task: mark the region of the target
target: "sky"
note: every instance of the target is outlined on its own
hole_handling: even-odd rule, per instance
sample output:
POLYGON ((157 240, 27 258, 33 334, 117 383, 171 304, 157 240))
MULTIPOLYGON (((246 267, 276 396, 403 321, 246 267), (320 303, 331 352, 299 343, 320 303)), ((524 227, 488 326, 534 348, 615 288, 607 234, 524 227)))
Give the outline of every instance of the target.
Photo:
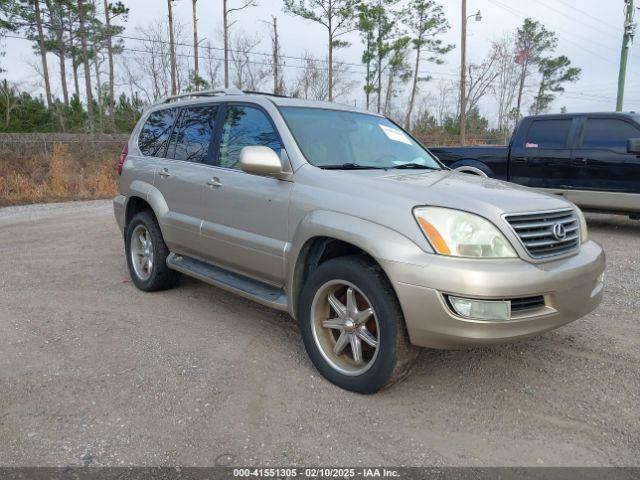
MULTIPOLYGON (((569 112, 614 110, 615 105, 624 15, 624 0, 468 0, 468 16, 480 10, 482 14, 482 21, 468 20, 467 57, 469 62, 480 62, 489 50, 491 42, 516 29, 527 16, 539 21, 557 34, 559 40, 556 55, 567 55, 574 65, 583 69, 578 83, 566 85, 566 92, 559 95, 550 111, 558 111, 564 106, 569 112)), ((284 12, 282 0, 258 0, 260 5, 233 14, 234 24, 232 29, 241 29, 250 34, 260 34, 264 39, 255 51, 270 52, 269 22, 274 14, 278 19, 280 42, 284 55, 300 58, 306 50, 320 57, 326 55, 326 31, 321 26, 284 12)), ((445 57, 443 65, 424 64, 421 69, 430 73, 434 79, 420 87, 423 94, 436 89, 439 81, 458 79, 460 60, 461 0, 440 0, 452 29, 442 39, 457 46, 445 57)), ((30 42, 6 37, 3 41, 6 54, 0 63, 8 72, 4 75, 10 80, 21 83, 26 87, 37 88, 40 82, 35 78, 33 65, 38 63, 30 42)), ((138 36, 140 30, 156 19, 166 15, 166 0, 125 0, 131 11, 125 35, 138 36)), ((222 15, 222 0, 198 0, 200 37, 209 39, 214 46, 221 46, 222 15)), ((640 40, 630 48, 627 75, 627 85, 624 109, 640 111, 640 40)), ((355 32, 343 37, 352 45, 337 52, 336 57, 348 63, 360 64, 362 45, 359 35, 355 32)), ((185 24, 190 36, 191 0, 176 0, 173 16, 185 24)), ((481 110, 489 116, 494 112, 495 102, 488 96, 480 103, 481 110)), ((289 57, 284 68, 288 75, 295 75, 299 61, 289 57)), ((363 103, 361 89, 356 87, 351 98, 342 101, 363 103)), ((355 80, 361 80, 363 67, 352 66, 349 75, 355 80)), ((243 0, 228 0, 231 7, 243 0)), ((50 62, 55 70, 55 63, 52 57, 50 62)), ((404 99, 400 98, 397 103, 401 106, 404 99)))

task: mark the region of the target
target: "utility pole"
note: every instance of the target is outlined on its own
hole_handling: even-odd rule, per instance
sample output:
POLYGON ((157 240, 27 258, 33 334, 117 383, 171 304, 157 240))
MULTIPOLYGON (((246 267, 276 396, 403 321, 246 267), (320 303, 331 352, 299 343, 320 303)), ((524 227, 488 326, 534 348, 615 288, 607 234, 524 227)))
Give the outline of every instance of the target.
POLYGON ((193 20, 194 56, 194 78, 195 90, 199 91, 200 87, 199 66, 198 44, 197 15, 197 0, 192 0, 192 16, 193 20))
POLYGON ((283 93, 281 87, 279 72, 279 42, 277 26, 277 17, 273 15, 273 61, 274 81, 273 92, 275 95, 279 95, 283 93))
POLYGON ((171 68, 171 94, 176 96, 177 92, 177 83, 176 76, 177 78, 176 65, 176 56, 174 36, 173 22, 172 7, 172 0, 168 0, 168 18, 170 58, 171 68))
POLYGON ((464 146, 466 142, 466 76, 466 40, 467 18, 467 5, 466 0, 462 0, 462 9, 461 48, 460 95, 460 112, 459 119, 460 137, 459 141, 461 146, 464 146))
POLYGON ((634 0, 625 0, 626 8, 622 48, 621 52, 619 76, 618 81, 618 87, 616 107, 616 111, 622 111, 623 107, 627 61, 629 49, 633 41, 635 30, 635 24, 633 23, 634 15, 634 0))
POLYGON ((227 0, 223 0, 223 25, 224 47, 224 85, 225 89, 229 87, 229 46, 228 31, 229 27, 228 22, 228 17, 227 0))

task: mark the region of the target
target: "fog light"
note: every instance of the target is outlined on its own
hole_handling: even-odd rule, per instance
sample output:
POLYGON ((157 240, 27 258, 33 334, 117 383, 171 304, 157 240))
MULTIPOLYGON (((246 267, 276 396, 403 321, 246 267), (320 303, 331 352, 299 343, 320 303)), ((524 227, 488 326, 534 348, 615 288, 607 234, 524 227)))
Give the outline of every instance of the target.
POLYGON ((449 296, 449 300, 453 308, 458 315, 467 318, 481 320, 509 320, 511 315, 511 306, 510 301, 490 301, 471 299, 449 296))

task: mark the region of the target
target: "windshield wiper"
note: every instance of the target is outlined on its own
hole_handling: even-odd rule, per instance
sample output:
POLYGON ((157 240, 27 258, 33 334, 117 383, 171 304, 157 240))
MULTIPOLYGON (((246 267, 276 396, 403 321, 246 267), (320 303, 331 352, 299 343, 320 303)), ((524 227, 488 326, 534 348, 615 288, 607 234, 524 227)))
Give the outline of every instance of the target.
POLYGON ((440 170, 440 168, 438 168, 430 166, 417 163, 405 163, 407 164, 403 164, 397 165, 391 168, 398 169, 419 169, 436 170, 440 170))
POLYGON ((322 169, 333 170, 354 170, 375 169, 387 169, 383 167, 372 166, 368 165, 361 165, 354 163, 343 163, 345 164, 328 165, 318 166, 322 169))

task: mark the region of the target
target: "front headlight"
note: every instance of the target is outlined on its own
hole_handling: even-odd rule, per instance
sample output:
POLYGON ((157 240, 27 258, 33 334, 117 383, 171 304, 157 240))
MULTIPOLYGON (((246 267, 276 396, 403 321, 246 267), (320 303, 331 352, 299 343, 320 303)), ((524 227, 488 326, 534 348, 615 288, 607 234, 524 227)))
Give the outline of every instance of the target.
POLYGON ((421 229, 436 252, 443 255, 463 257, 499 258, 515 258, 517 254, 501 232, 489 221, 477 215, 457 210, 438 207, 419 207, 414 209, 413 213, 421 229))
POLYGON ((581 238, 581 242, 584 243, 588 240, 588 232, 587 223, 584 215, 580 208, 576 206, 575 208, 579 218, 580 224, 581 238))

